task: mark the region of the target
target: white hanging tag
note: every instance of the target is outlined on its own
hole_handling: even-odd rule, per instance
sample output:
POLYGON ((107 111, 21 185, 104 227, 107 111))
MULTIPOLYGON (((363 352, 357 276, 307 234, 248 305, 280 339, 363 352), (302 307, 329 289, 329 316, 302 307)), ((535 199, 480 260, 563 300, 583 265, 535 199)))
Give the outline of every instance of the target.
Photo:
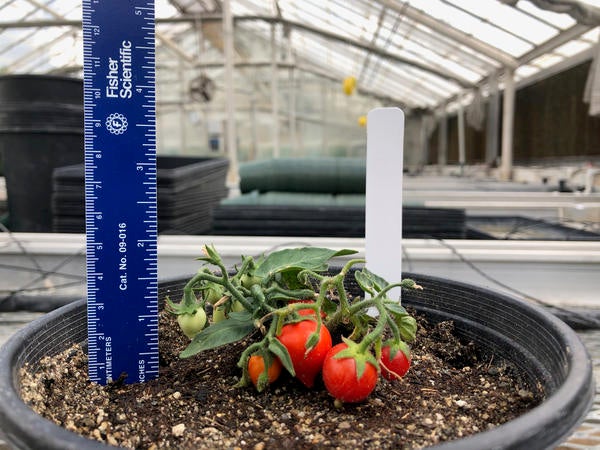
MULTIPOLYGON (((404 124, 404 112, 398 108, 376 108, 369 112, 367 118, 366 194, 365 252, 368 269, 391 283, 400 281, 402 277, 402 196, 404 124)), ((400 287, 390 291, 389 298, 400 298, 400 287)))

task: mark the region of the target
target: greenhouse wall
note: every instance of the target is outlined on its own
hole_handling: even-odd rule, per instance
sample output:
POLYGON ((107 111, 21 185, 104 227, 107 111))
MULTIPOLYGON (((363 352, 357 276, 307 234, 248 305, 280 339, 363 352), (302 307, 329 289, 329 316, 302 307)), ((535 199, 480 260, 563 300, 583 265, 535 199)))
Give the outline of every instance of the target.
MULTIPOLYGON (((567 161, 580 161, 588 159, 600 159, 600 118, 588 116, 588 104, 583 102, 583 94, 591 62, 587 61, 543 80, 521 88, 516 92, 514 127, 514 162, 519 164, 548 163, 567 161)), ((481 131, 467 126, 465 133, 467 163, 484 163, 486 139, 485 125, 481 131)), ((448 116, 448 164, 458 164, 458 140, 457 115, 448 116)), ((438 129, 436 129, 431 137, 428 163, 437 164, 438 129)), ((500 152, 501 141, 499 142, 498 156, 500 152)))

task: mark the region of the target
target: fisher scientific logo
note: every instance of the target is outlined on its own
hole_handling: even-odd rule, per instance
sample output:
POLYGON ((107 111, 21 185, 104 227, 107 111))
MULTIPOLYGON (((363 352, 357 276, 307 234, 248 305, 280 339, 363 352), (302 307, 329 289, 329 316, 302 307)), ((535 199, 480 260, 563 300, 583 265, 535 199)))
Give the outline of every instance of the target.
POLYGON ((112 113, 107 117, 105 122, 106 128, 111 134, 118 135, 124 134, 128 126, 128 122, 126 118, 123 114, 117 113, 112 113))

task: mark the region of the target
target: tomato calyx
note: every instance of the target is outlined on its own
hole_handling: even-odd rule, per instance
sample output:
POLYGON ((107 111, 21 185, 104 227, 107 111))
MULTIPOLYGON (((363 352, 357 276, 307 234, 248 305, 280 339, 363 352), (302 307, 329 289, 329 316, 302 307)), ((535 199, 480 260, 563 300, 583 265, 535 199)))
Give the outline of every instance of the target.
POLYGON ((357 380, 360 380, 365 372, 366 367, 368 362, 372 365, 379 371, 379 364, 377 360, 371 352, 363 350, 361 344, 346 338, 342 337, 342 341, 348 347, 340 351, 333 356, 334 359, 340 359, 351 358, 355 360, 356 366, 356 372, 357 380))
POLYGON ((166 298, 167 306, 170 312, 176 315, 181 315, 185 314, 194 315, 199 308, 203 308, 203 304, 195 297, 194 293, 190 290, 184 290, 182 299, 180 303, 175 303, 171 301, 169 297, 166 298))
POLYGON ((383 343, 383 347, 389 347, 389 353, 391 360, 396 356, 397 352, 401 351, 406 356, 408 360, 411 360, 411 352, 410 348, 406 342, 402 341, 389 340, 383 343))
POLYGON ((181 303, 174 303, 167 297, 166 301, 168 310, 177 317, 177 321, 182 332, 191 340, 198 334, 199 334, 206 325, 207 317, 202 303, 198 301, 192 291, 185 291, 181 303))

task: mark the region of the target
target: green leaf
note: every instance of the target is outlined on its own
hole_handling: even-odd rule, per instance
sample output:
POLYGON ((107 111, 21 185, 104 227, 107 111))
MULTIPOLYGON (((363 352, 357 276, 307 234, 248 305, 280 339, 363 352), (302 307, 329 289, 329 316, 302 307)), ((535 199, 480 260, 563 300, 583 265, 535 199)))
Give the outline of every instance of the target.
POLYGON ((308 269, 316 272, 325 271, 327 268, 327 261, 334 257, 349 255, 357 252, 353 250, 345 249, 338 251, 324 248, 312 247, 301 247, 303 248, 285 249, 271 253, 259 264, 255 270, 255 276, 264 277, 280 272, 297 272, 308 269))
POLYGON ((245 312, 230 312, 228 320, 221 321, 206 328, 196 335, 185 350, 180 353, 180 358, 185 358, 190 357, 203 351, 215 348, 241 340, 254 330, 254 324, 250 313, 245 312))
POLYGON ((384 279, 365 268, 360 271, 355 271, 355 278, 360 287, 365 291, 373 295, 377 292, 382 292, 380 291, 390 284, 384 279))
POLYGON ((355 278, 358 284, 362 290, 374 296, 375 295, 374 286, 372 280, 368 276, 368 275, 364 273, 364 268, 363 271, 355 271, 355 278))
POLYGON ((408 315, 400 315, 396 317, 396 322, 398 326, 401 338, 406 342, 410 342, 414 341, 416 335, 417 327, 417 322, 412 316, 408 315))
POLYGON ((271 338, 269 341, 268 349, 275 355, 279 358, 282 364, 291 375, 295 377, 295 371, 288 351, 284 345, 276 338, 271 338))
POLYGON ((331 315, 335 313, 337 311, 338 307, 338 303, 337 303, 326 297, 323 302, 322 307, 322 311, 327 315, 331 315))
POLYGON ((288 289, 295 290, 300 289, 308 285, 303 283, 299 280, 298 275, 301 269, 296 269, 292 270, 289 270, 285 272, 281 273, 281 280, 285 285, 288 289))
POLYGON ((386 301, 384 304, 385 308, 391 313, 395 315, 408 315, 408 313, 404 307, 398 302, 392 301, 386 301))

